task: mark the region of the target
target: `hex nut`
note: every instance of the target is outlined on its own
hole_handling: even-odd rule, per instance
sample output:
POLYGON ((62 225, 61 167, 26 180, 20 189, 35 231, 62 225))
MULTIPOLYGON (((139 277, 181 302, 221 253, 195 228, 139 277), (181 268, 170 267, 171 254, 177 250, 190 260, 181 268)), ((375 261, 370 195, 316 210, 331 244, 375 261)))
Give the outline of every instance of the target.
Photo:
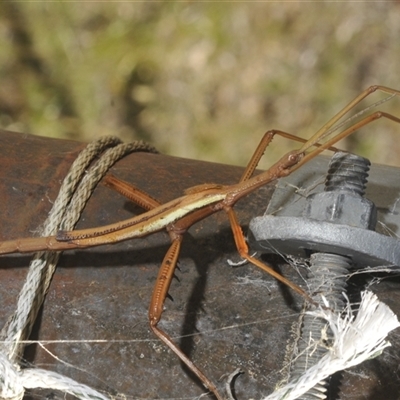
POLYGON ((356 194, 340 191, 329 191, 319 193, 309 196, 303 215, 306 218, 338 224, 346 225, 359 228, 374 230, 377 222, 377 211, 373 202, 356 194))

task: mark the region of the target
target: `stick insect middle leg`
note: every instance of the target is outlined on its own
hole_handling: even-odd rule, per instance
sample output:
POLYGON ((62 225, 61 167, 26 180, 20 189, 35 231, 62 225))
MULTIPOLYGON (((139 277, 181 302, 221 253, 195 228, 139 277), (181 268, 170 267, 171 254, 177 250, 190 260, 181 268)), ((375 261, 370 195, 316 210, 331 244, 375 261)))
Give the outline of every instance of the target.
MULTIPOLYGON (((154 334, 171 349, 190 370, 196 375, 206 388, 210 390, 215 395, 218 400, 223 400, 215 386, 207 377, 174 342, 170 336, 158 327, 158 324, 161 319, 164 308, 164 304, 172 281, 177 264, 181 246, 183 235, 186 230, 182 228, 180 233, 171 229, 167 229, 171 240, 171 244, 162 262, 153 291, 148 314, 150 326, 154 334)), ((117 178, 112 175, 108 175, 104 178, 103 183, 126 197, 130 200, 144 209, 149 210, 157 207, 161 204, 146 193, 128 183, 117 178)))

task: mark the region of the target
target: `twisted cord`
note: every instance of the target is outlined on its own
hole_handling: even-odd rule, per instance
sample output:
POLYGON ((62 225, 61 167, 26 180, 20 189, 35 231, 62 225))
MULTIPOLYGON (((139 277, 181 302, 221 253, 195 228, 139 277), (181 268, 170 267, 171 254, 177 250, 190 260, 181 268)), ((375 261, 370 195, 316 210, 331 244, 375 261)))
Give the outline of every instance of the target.
MULTIPOLYGON (((112 137, 104 137, 88 145, 79 155, 72 165, 62 184, 58 195, 49 214, 40 231, 41 236, 51 236, 56 234, 58 230, 72 230, 79 219, 84 208, 93 191, 98 183, 114 163, 129 153, 142 151, 146 152, 157 153, 156 149, 141 141, 126 144, 122 144, 119 139, 112 137)), ((18 399, 22 397, 20 384, 14 382, 21 380, 22 375, 18 373, 18 367, 9 368, 22 355, 24 346, 19 342, 28 338, 37 315, 47 292, 61 252, 40 252, 35 254, 30 264, 26 280, 18 298, 16 310, 2 331, 1 336, 4 340, 0 353, 0 398, 9 399, 18 399)))
POLYGON ((25 389, 44 388, 62 391, 83 400, 111 400, 109 397, 93 389, 86 385, 77 382, 67 377, 52 371, 36 368, 21 369, 10 361, 4 354, 0 353, 0 373, 3 378, 2 387, 0 394, 2 399, 13 400, 19 400, 23 397, 25 389))

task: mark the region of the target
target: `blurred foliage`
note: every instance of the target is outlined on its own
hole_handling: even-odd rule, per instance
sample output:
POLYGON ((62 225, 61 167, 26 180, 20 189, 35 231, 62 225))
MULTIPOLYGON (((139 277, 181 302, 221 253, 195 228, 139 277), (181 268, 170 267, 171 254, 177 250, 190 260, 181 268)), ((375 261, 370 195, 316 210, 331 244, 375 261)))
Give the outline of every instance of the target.
MULTIPOLYGON (((281 2, 65 2, 54 2, 0 2, 0 127, 10 130, 84 141, 106 134, 118 135, 126 141, 142 139, 152 142, 160 151, 174 155, 244 165, 254 150, 264 131, 275 127, 307 138, 362 90, 372 84, 381 84, 399 89, 400 2, 281 2)), ((374 161, 400 165, 398 138, 400 125, 380 119, 350 138, 342 147, 367 155, 374 161)), ((276 138, 268 153, 271 163, 292 145, 276 138)), ((400 99, 395 98, 380 108, 400 116, 400 99)), ((383 95, 375 94, 362 105, 379 100, 383 95)))

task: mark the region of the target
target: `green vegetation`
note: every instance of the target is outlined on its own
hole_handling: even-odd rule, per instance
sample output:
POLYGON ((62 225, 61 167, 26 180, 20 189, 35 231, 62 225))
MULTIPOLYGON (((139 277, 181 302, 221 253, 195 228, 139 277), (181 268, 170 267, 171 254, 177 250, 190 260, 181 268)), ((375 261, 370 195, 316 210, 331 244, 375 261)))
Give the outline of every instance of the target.
MULTIPOLYGON (((117 135, 128 141, 139 139, 150 141, 162 152, 174 155, 242 165, 246 163, 265 130, 276 128, 307 137, 363 89, 372 84, 380 84, 400 89, 399 68, 400 40, 400 2, 394 2, 249 2, 60 2, 0 2, 0 127, 4 129, 83 141, 89 141, 101 135, 117 135)), ((341 146, 371 157, 373 161, 400 165, 399 125, 380 120, 341 146)), ((291 146, 283 140, 276 140, 269 153, 269 161, 274 160, 291 146)), ((384 109, 400 116, 400 99, 393 99, 384 109)), ((382 98, 378 93, 367 104, 382 98)))

